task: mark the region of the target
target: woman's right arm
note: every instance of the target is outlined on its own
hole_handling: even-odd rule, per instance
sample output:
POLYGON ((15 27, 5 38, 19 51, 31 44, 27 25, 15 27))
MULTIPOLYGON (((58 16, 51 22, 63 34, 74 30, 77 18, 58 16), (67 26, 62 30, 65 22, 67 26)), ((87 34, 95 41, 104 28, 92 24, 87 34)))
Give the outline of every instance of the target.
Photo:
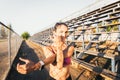
MULTIPOLYGON (((40 69, 42 66, 40 62, 40 61, 36 63, 33 62, 33 61, 26 59, 20 58, 21 61, 25 62, 25 64, 19 64, 18 62, 17 67, 18 68, 16 68, 18 72, 22 74, 26 74, 36 70, 40 69)), ((55 59, 55 54, 52 53, 51 50, 50 50, 46 47, 44 47, 44 53, 46 57, 43 61, 44 65, 46 65, 52 63, 55 59)))
POLYGON ((55 55, 49 47, 45 46, 46 47, 43 47, 45 57, 46 57, 43 61, 45 64, 46 65, 54 62, 55 58, 56 55, 55 55))

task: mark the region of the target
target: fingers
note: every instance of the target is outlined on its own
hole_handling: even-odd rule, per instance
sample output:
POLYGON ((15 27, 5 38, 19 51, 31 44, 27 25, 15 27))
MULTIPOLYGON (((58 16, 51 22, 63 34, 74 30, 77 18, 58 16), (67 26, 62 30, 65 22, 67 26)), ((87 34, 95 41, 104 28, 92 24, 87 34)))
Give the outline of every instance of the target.
POLYGON ((27 71, 20 68, 16 70, 18 71, 18 72, 22 74, 27 74, 27 71))
POLYGON ((19 73, 23 74, 27 74, 28 72, 29 64, 31 63, 30 60, 27 59, 19 58, 21 61, 25 62, 25 64, 21 64, 19 63, 17 64, 17 68, 16 68, 19 73))
POLYGON ((17 69, 20 69, 27 70, 27 65, 26 64, 20 65, 18 62, 17 67, 17 69))
POLYGON ((19 62, 17 65, 17 71, 19 68, 19 62))
POLYGON ((29 60, 27 59, 19 58, 19 59, 27 64, 29 63, 29 60))
POLYGON ((26 64, 22 65, 21 66, 18 62, 17 67, 17 71, 22 74, 27 74, 27 71, 26 64))

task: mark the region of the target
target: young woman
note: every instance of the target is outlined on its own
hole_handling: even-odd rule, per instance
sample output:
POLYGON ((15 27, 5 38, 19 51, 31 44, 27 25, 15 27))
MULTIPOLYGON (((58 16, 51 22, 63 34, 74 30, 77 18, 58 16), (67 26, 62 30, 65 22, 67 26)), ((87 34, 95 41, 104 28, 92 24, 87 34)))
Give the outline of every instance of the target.
POLYGON ((23 74, 25 74, 38 69, 42 67, 42 65, 45 65, 50 64, 50 68, 49 73, 51 77, 51 80, 71 80, 71 78, 69 72, 70 65, 71 61, 71 57, 73 53, 74 49, 74 46, 70 45, 67 45, 65 42, 65 40, 68 35, 68 26, 64 23, 56 23, 56 25, 54 27, 53 36, 52 38, 53 42, 51 46, 46 46, 42 49, 44 49, 44 53, 46 57, 46 59, 44 59, 44 60, 37 63, 36 64, 29 60, 20 58, 20 60, 24 61, 26 64, 23 65, 17 64, 17 71, 23 74))

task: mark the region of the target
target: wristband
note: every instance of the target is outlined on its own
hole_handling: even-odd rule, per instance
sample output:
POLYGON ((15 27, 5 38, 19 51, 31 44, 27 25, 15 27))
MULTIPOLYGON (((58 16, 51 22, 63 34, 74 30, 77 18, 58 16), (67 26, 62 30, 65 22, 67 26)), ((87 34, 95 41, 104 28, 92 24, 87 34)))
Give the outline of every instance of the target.
POLYGON ((39 69, 40 70, 42 70, 45 63, 43 61, 39 61, 39 62, 41 66, 39 69))

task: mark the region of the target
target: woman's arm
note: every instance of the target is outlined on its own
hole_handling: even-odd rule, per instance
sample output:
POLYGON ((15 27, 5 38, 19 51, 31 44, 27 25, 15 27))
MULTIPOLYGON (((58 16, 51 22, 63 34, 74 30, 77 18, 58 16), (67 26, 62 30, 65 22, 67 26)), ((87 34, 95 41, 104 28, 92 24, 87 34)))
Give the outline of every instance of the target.
POLYGON ((57 63, 57 66, 60 70, 63 66, 64 57, 63 53, 62 46, 58 46, 60 47, 57 47, 56 59, 57 63))
MULTIPOLYGON (((17 67, 17 71, 22 74, 26 74, 39 69, 42 67, 40 62, 34 63, 33 61, 26 59, 20 58, 21 61, 25 62, 25 64, 19 64, 18 62, 17 67)), ((45 48, 44 51, 45 49, 44 54, 46 54, 47 55, 45 59, 43 61, 45 66, 46 65, 52 63, 55 59, 55 54, 53 54, 47 47, 43 47, 45 48)))
POLYGON ((43 48, 45 57, 46 57, 43 61, 45 64, 46 65, 54 62, 56 54, 54 54, 51 48, 51 47, 46 46, 44 47, 43 48))
MULTIPOLYGON (((52 51, 50 46, 44 46, 43 48, 43 52, 46 58, 42 61, 42 64, 47 65, 54 62, 55 59, 55 55, 52 51)), ((43 65, 42 66, 40 62, 37 62, 39 63, 35 63, 39 65, 35 67, 38 69, 40 69, 43 65)))
POLYGON ((68 49, 67 57, 71 57, 73 55, 74 51, 74 46, 69 46, 68 49))

